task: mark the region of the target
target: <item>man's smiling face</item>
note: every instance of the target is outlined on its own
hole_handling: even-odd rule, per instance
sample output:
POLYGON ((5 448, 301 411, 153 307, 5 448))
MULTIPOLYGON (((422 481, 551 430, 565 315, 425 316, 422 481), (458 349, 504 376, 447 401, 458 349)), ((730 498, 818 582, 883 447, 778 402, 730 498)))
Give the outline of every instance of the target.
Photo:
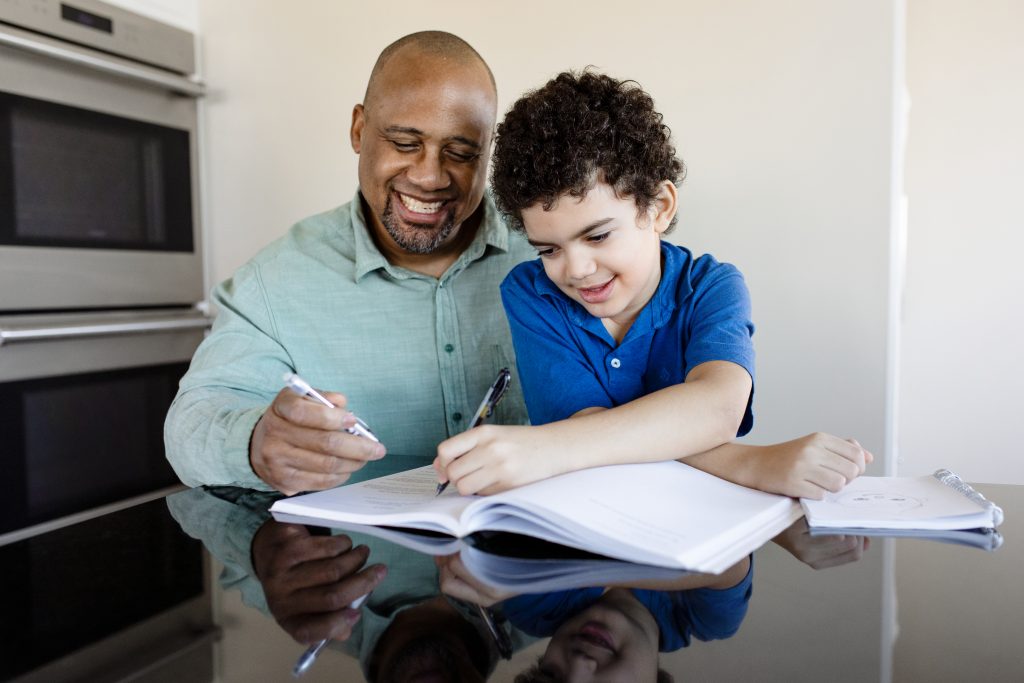
POLYGON ((359 188, 370 211, 369 223, 384 254, 391 256, 444 254, 461 251, 464 244, 457 238, 464 223, 475 219, 486 185, 486 174, 496 114, 496 95, 488 73, 481 64, 457 62, 407 48, 392 57, 378 74, 364 105, 358 105, 353 114, 352 145, 359 155, 359 188))

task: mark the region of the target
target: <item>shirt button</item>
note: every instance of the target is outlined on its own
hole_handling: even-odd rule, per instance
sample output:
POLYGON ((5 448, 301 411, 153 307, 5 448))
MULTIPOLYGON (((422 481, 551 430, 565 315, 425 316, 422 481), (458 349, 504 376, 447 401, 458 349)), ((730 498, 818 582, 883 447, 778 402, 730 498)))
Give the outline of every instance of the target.
POLYGON ((621 360, 617 358, 613 358, 610 362, 611 367, 612 367, 616 369, 620 368, 621 364, 621 360))
POLYGON ((449 343, 444 346, 444 350, 448 353, 452 353, 454 351, 454 347, 453 345, 449 343))
POLYGON ((455 412, 452 416, 453 420, 457 422, 462 420, 463 415, 459 412, 455 412))

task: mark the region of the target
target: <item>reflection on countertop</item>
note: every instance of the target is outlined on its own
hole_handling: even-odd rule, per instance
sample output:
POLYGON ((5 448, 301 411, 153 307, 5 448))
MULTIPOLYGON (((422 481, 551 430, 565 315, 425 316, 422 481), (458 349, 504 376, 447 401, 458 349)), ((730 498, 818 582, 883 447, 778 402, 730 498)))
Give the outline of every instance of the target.
MULTIPOLYGON (((1024 652, 1014 644, 1024 628, 1024 594, 1018 576, 1024 557, 1024 486, 978 487, 1006 511, 1003 546, 994 551, 924 540, 811 535, 800 521, 720 578, 659 570, 594 557, 516 537, 490 536, 445 557, 419 553, 369 533, 333 532, 272 521, 266 510, 276 496, 237 488, 193 489, 0 549, 6 579, 5 630, 17 656, 7 659, 5 677, 19 676, 45 648, 75 649, 88 639, 93 624, 108 623, 145 593, 172 602, 185 571, 160 554, 198 538, 214 560, 209 588, 222 634, 217 644, 218 680, 286 680, 307 643, 332 639, 304 680, 407 680, 415 671, 447 672, 436 680, 557 680, 578 662, 636 680, 642 671, 682 680, 698 672, 701 680, 1017 680, 1024 669, 1024 652), (373 592, 356 617, 349 603, 369 586, 373 592), (136 571, 134 580, 115 578, 114 567, 136 571), (148 552, 146 566, 133 565, 130 556, 148 552), (512 658, 503 659, 498 641, 507 639, 512 658), (60 590, 43 597, 39 587, 60 583, 60 590), (83 604, 94 616, 82 619, 83 604)), ((125 647, 125 660, 141 655, 125 647)))

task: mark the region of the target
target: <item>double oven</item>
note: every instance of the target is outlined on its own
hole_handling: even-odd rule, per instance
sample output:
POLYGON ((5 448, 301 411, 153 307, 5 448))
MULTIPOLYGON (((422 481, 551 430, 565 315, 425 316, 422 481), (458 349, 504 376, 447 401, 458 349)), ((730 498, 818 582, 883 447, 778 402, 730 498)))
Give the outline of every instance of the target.
POLYGON ((203 297, 203 269, 197 195, 197 99, 203 88, 189 76, 194 72, 194 36, 96 2, 63 3, 58 0, 0 0, 0 469, 0 535, 59 524, 59 520, 153 494, 176 483, 162 448, 162 422, 179 380, 209 321, 195 306, 203 297))
POLYGON ((165 458, 162 435, 164 416, 190 359, 210 324, 200 307, 204 292, 197 170, 197 103, 204 90, 195 77, 194 37, 190 33, 94 0, 0 0, 0 472, 0 549, 161 497, 178 484, 165 458))

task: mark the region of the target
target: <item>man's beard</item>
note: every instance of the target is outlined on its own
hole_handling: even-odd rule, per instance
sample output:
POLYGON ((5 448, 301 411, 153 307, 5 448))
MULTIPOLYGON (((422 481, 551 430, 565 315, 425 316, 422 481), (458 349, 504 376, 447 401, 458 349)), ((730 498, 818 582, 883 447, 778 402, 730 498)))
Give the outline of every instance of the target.
POLYGON ((455 228, 454 218, 451 212, 446 212, 446 216, 439 229, 429 224, 403 223, 396 217, 392 208, 392 194, 389 193, 381 221, 387 232, 399 247, 410 253, 419 254, 430 254, 437 250, 447 239, 455 228))

